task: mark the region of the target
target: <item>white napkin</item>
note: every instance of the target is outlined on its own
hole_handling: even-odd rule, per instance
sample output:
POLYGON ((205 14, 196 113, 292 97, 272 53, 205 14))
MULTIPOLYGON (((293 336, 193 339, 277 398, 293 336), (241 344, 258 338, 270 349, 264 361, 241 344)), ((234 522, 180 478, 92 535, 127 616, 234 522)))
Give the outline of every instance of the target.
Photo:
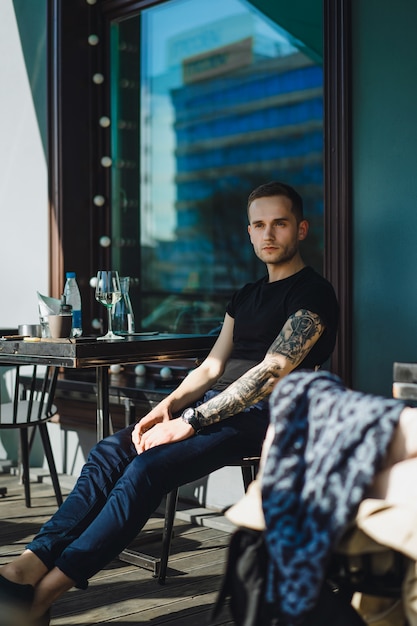
POLYGON ((59 314, 60 310, 61 303, 60 299, 52 298, 41 294, 37 292, 38 299, 39 313, 43 319, 49 315, 55 315, 59 314))

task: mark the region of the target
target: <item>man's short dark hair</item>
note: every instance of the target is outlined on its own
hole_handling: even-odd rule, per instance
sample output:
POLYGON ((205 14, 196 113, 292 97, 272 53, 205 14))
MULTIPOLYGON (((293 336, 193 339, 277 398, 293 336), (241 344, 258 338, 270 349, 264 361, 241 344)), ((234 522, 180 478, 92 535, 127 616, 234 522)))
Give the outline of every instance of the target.
POLYGON ((271 181, 261 185, 252 191, 248 198, 247 210, 249 215, 249 209, 252 202, 256 199, 264 197, 280 196, 284 196, 290 199, 292 203, 292 211, 295 216, 298 224, 304 219, 303 212, 303 201, 300 195, 289 185, 281 182, 271 181))

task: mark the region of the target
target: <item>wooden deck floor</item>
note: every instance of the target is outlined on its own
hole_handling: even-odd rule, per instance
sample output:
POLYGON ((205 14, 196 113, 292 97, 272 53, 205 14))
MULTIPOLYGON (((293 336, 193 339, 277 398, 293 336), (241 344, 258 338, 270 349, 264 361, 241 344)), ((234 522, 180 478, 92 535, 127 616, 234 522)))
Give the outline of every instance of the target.
MULTIPOLYGON (((53 605, 51 626, 87 626, 101 624, 109 624, 121 626, 148 624, 159 625, 203 626, 208 623, 211 608, 215 600, 223 574, 230 532, 195 525, 186 521, 176 520, 175 531, 166 584, 160 586, 148 570, 136 567, 117 559, 91 580, 88 591, 72 590, 53 605)), ((0 500, 0 564, 6 563, 21 552, 40 526, 56 509, 52 488, 44 483, 32 483, 32 506, 29 510, 24 505, 23 490, 16 477, 0 473, 0 485, 8 488, 7 496, 0 500)), ((147 525, 140 541, 139 551, 155 556, 159 556, 160 542, 156 535, 162 524, 162 517, 154 516, 147 525)), ((219 625, 233 625, 226 608, 214 624, 219 625)))

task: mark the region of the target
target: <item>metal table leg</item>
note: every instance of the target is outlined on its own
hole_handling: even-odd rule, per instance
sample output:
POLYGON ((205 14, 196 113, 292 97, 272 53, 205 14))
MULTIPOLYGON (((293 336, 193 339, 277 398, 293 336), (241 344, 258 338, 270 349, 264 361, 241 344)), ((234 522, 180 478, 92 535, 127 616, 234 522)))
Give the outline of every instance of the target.
POLYGON ((96 367, 97 395, 97 416, 96 421, 97 439, 98 441, 108 436, 110 432, 109 392, 109 380, 108 365, 96 367))
MULTIPOLYGON (((98 441, 108 436, 110 432, 109 390, 109 379, 108 366, 98 366, 96 369, 97 391, 97 418, 96 425, 98 441)), ((158 578, 161 559, 128 549, 124 549, 119 555, 119 559, 121 560, 152 571, 154 577, 158 578)), ((126 413, 125 420, 130 422, 132 415, 134 418, 134 404, 133 407, 129 401, 125 405, 126 413)), ((163 533, 154 538, 163 538, 163 533)), ((165 576, 163 577, 162 585, 165 581, 165 576)), ((165 565, 164 574, 165 574, 166 564, 165 565)), ((172 533, 172 527, 170 532, 172 533)))

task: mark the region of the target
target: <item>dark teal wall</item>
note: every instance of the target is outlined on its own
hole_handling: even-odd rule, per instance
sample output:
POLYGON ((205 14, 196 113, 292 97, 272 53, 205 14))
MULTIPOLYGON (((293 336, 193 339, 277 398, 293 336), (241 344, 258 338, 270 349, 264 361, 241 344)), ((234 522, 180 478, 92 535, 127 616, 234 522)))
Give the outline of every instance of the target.
POLYGON ((40 134, 42 139, 45 156, 47 155, 47 0, 13 0, 13 4, 23 53, 37 118, 40 134))
POLYGON ((353 0, 353 148, 354 288, 353 292, 354 320, 353 346, 354 386, 362 390, 391 395, 392 363, 396 360, 417 360, 417 118, 417 4, 416 0, 353 0))

